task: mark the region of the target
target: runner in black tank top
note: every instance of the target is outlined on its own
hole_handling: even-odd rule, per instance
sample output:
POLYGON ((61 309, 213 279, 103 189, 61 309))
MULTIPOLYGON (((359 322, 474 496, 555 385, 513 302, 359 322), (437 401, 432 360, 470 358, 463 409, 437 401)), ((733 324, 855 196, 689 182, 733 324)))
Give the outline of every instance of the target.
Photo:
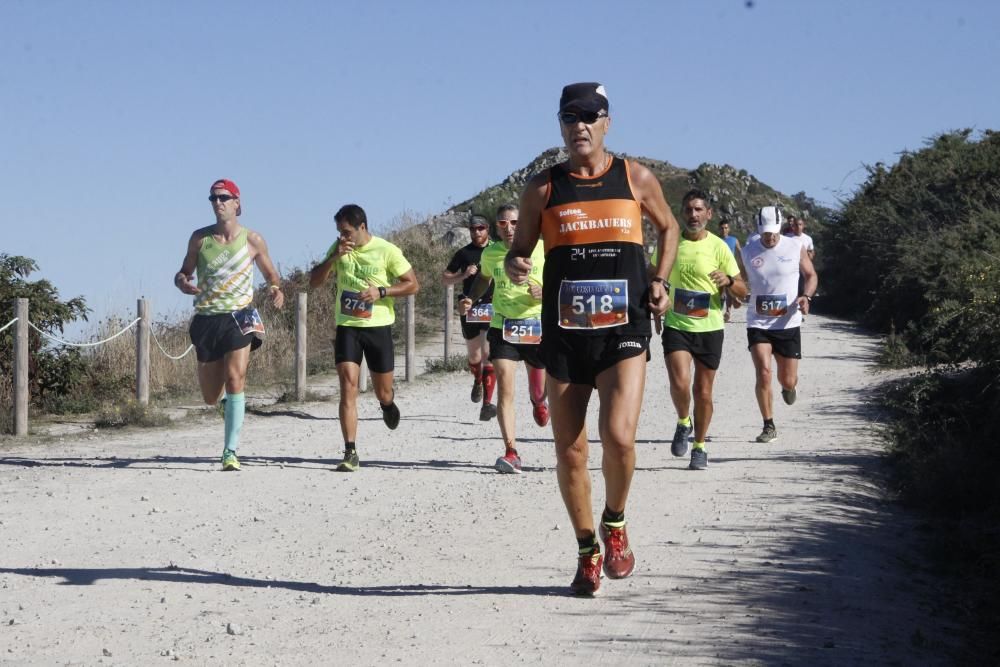
POLYGON ((650 335, 649 314, 662 315, 670 303, 664 283, 674 263, 680 230, 664 198, 659 181, 647 168, 612 157, 604 148, 604 137, 610 126, 607 97, 603 85, 582 82, 564 87, 559 108, 560 125, 569 161, 532 177, 521 197, 519 225, 505 266, 514 283, 526 280, 531 267, 530 254, 541 235, 545 241, 542 354, 547 370, 551 421, 556 448, 558 481, 578 542, 577 572, 570 589, 579 596, 597 594, 602 566, 610 579, 630 576, 635 564, 625 528, 625 508, 635 463, 634 439, 644 391, 646 354, 650 335), (593 388, 599 394, 606 504, 599 529, 607 551, 603 556, 597 541, 591 507, 586 414, 593 388), (659 260, 654 277, 647 281, 642 247, 641 217, 645 214, 658 231, 659 260))

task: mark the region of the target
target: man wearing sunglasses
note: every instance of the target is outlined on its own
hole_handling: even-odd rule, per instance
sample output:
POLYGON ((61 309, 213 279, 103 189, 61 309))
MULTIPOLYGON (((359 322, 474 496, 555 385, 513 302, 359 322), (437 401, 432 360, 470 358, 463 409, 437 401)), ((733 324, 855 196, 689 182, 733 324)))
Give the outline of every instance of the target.
POLYGON ((659 180, 645 166, 610 155, 603 142, 611 123, 606 89, 598 83, 575 83, 562 88, 558 119, 569 160, 533 176, 520 198, 520 222, 504 267, 513 282, 521 285, 532 275, 532 252, 540 236, 545 240, 541 356, 547 370, 547 388, 556 450, 558 483, 578 541, 577 573, 570 587, 575 594, 592 596, 599 590, 601 567, 610 578, 630 577, 636 564, 625 529, 625 508, 635 464, 635 435, 643 396, 651 328, 650 315, 661 316, 670 303, 665 279, 673 266, 680 230, 665 200, 659 180), (595 532, 590 495, 589 450, 585 423, 588 403, 596 387, 600 403, 599 430, 602 442, 606 505, 599 526, 607 553, 603 557, 595 532), (652 278, 646 271, 642 226, 644 215, 656 229, 659 260, 652 278))
POLYGON ((349 204, 340 208, 334 217, 340 237, 330 247, 324 260, 311 270, 310 287, 317 288, 323 285, 332 274, 336 274, 337 299, 335 357, 340 389, 339 416, 345 447, 344 459, 336 468, 341 472, 354 472, 360 466, 356 446, 358 420, 357 407, 361 361, 364 357, 370 371, 375 394, 380 406, 384 423, 391 429, 398 428, 400 412, 394 401, 394 352, 391 329, 395 319, 394 298, 417 293, 419 286, 413 269, 397 246, 369 233, 366 214, 360 206, 349 204))
POLYGON ((541 243, 537 244, 532 254, 533 264, 527 281, 520 285, 513 284, 504 271, 504 261, 518 225, 518 208, 510 204, 499 206, 496 219, 497 230, 502 243, 492 244, 482 254, 482 269, 468 293, 459 304, 460 312, 466 313, 479 296, 494 288, 493 311, 488 338, 491 361, 496 369, 498 382, 498 420, 505 448, 505 454, 496 460, 494 468, 501 473, 521 473, 522 462, 516 447, 516 425, 514 407, 514 388, 517 362, 524 361, 528 376, 529 394, 536 423, 540 426, 548 425, 549 415, 545 392, 545 370, 539 355, 539 343, 541 338, 542 278, 544 259, 541 243))
POLYGON ((181 269, 174 275, 174 283, 182 292, 193 296, 196 313, 190 325, 189 333, 198 361, 198 378, 204 401, 211 406, 220 402, 225 391, 224 408, 225 427, 222 466, 224 471, 240 470, 237 451, 245 410, 244 388, 250 353, 262 344, 264 331, 263 322, 253 306, 253 264, 258 266, 269 284, 268 292, 272 306, 281 309, 284 302, 279 276, 268 254, 267 246, 262 236, 240 225, 238 218, 242 213, 239 188, 231 180, 221 179, 212 184, 209 197, 216 220, 215 224, 195 231, 190 238, 181 269), (192 282, 197 273, 197 284, 192 282))
MULTIPOLYGON (((482 403, 480 410, 480 420, 487 421, 496 416, 496 409, 492 402, 496 378, 494 368, 489 359, 489 345, 486 339, 492 316, 492 298, 493 290, 492 285, 461 317, 462 334, 466 342, 469 367, 474 379, 471 395, 472 403, 482 403)), ((444 285, 451 285, 462 282, 462 291, 459 302, 469 294, 480 270, 480 261, 484 250, 490 243, 489 227, 485 217, 473 214, 469 220, 470 243, 456 252, 442 274, 444 285)))

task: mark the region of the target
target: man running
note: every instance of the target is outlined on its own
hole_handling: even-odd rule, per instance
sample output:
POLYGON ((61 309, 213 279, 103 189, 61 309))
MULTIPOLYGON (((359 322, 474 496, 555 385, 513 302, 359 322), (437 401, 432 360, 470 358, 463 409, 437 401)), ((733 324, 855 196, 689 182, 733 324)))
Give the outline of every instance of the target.
MULTIPOLYGON (((737 257, 740 251, 740 244, 737 238, 730 234, 730 223, 724 219, 719 224, 720 238, 726 243, 734 257, 737 257)), ((731 312, 734 305, 738 308, 740 307, 740 302, 727 298, 727 294, 724 290, 722 293, 722 300, 725 308, 723 318, 726 323, 730 322, 731 318, 731 312)))
POLYGON ((758 215, 759 238, 748 243, 741 253, 741 268, 743 276, 748 280, 752 296, 747 315, 747 329, 748 345, 756 372, 755 393, 764 424, 756 442, 773 442, 777 437, 773 414, 771 358, 773 353, 776 362, 778 381, 782 388, 782 399, 790 406, 796 401, 797 369, 801 353, 801 318, 808 313, 811 300, 817 289, 818 278, 806 247, 794 238, 780 235, 781 219, 780 209, 770 206, 761 209, 758 215))
MULTIPOLYGON (((492 403, 496 377, 493 365, 489 360, 489 345, 486 339, 493 313, 492 304, 493 289, 491 285, 487 290, 461 317, 462 335, 466 342, 469 368, 474 377, 471 399, 474 403, 481 403, 480 420, 487 421, 496 415, 496 409, 492 403)), ((445 286, 462 282, 462 291, 459 302, 472 292, 472 287, 480 270, 480 262, 484 249, 490 245, 489 227, 486 218, 472 214, 469 222, 470 242, 455 253, 441 276, 445 286)))
POLYGON ((735 257, 721 238, 707 232, 706 226, 713 216, 708 194, 693 188, 682 198, 682 215, 685 221, 675 263, 670 276, 672 309, 666 314, 662 340, 669 380, 671 398, 677 413, 678 420, 671 446, 671 453, 678 458, 687 453, 689 435, 695 431, 689 467, 693 471, 707 468, 708 458, 705 443, 713 412, 713 384, 721 359, 724 337, 721 295, 725 290, 731 299, 741 299, 748 293, 735 257), (694 410, 694 425, 691 420, 692 385, 691 368, 694 364, 693 394, 694 410))
POLYGON ((784 235, 794 239, 798 240, 806 251, 811 262, 815 257, 815 245, 812 237, 805 233, 806 221, 801 217, 789 216, 787 231, 784 235))
POLYGON ((504 272, 504 261, 513 240, 518 222, 518 208, 507 203, 497 210, 496 226, 502 243, 491 244, 482 254, 482 268, 468 294, 460 303, 460 312, 467 313, 480 296, 493 289, 493 314, 488 335, 490 358, 495 368, 498 385, 498 420, 505 448, 505 454, 496 460, 495 467, 500 473, 521 473, 522 462, 516 447, 516 420, 514 408, 514 389, 517 362, 524 361, 528 375, 529 393, 535 421, 540 426, 546 426, 550 420, 545 391, 545 370, 539 356, 539 343, 541 338, 542 280, 544 254, 541 243, 537 243, 531 255, 532 265, 527 284, 514 285, 504 272))
POLYGON ((196 313, 188 330, 198 361, 198 379, 204 402, 212 406, 224 400, 224 444, 221 467, 225 471, 237 471, 241 468, 237 453, 245 412, 245 380, 251 352, 263 343, 264 327, 259 314, 253 306, 254 262, 267 280, 271 305, 280 309, 285 304, 279 276, 270 259, 265 241, 261 235, 240 225, 238 218, 242 214, 239 188, 232 180, 220 179, 211 185, 209 198, 216 220, 215 224, 195 230, 191 236, 180 270, 174 275, 174 284, 182 292, 193 296, 196 313), (197 273, 197 284, 192 282, 197 273))
POLYGON ((328 251, 324 260, 312 269, 310 276, 310 288, 321 287, 332 274, 336 274, 337 298, 335 357, 340 389, 339 416, 345 449, 343 461, 336 467, 339 472, 354 472, 360 465, 356 447, 357 423, 357 398, 362 356, 366 361, 370 372, 375 395, 381 408, 384 423, 392 430, 398 426, 401 414, 395 403, 393 386, 394 352, 391 330, 395 318, 394 298, 417 293, 419 287, 414 271, 398 247, 369 233, 365 211, 354 203, 342 207, 334 216, 339 236, 328 251))
POLYGON ((635 559, 626 532, 625 509, 635 464, 635 436, 643 395, 652 314, 660 316, 670 304, 665 280, 673 264, 679 231, 656 177, 645 166, 610 155, 603 142, 611 123, 606 90, 599 83, 578 83, 563 87, 558 116, 562 137, 570 159, 532 177, 520 198, 520 222, 504 267, 515 284, 528 281, 533 265, 532 254, 541 234, 545 249, 541 356, 547 370, 547 386, 556 451, 558 483, 578 542, 578 567, 570 589, 579 596, 598 593, 602 566, 610 578, 625 578, 634 571, 635 559), (600 403, 599 431, 603 446, 602 469, 607 497, 599 528, 607 551, 605 560, 596 538, 592 513, 586 416, 588 403, 596 387, 600 403), (659 264, 653 278, 646 273, 642 229, 644 214, 658 233, 659 264))

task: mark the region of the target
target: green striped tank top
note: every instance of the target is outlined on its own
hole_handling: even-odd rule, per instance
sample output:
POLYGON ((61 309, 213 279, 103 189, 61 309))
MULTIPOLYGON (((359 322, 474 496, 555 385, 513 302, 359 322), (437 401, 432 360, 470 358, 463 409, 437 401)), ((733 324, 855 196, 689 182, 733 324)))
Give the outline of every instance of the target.
POLYGON ((228 244, 220 243, 211 234, 204 237, 198 256, 197 265, 198 286, 201 291, 195 298, 195 309, 198 314, 221 314, 233 312, 251 305, 253 298, 253 264, 247 239, 249 230, 242 228, 235 239, 228 244))

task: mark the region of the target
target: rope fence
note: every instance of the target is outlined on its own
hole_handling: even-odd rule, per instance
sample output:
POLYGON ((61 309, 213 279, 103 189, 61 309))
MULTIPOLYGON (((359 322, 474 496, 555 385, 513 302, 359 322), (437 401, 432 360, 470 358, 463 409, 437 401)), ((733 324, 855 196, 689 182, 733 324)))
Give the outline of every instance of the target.
MULTIPOLYGON (((82 343, 66 341, 42 329, 29 320, 29 299, 17 298, 15 305, 15 317, 0 328, 0 332, 16 325, 14 335, 13 381, 14 395, 14 435, 23 436, 28 434, 29 382, 29 328, 56 344, 78 348, 94 348, 112 341, 134 329, 136 334, 136 402, 148 406, 150 379, 150 338, 164 356, 173 361, 180 361, 194 350, 193 343, 178 356, 169 354, 151 329, 148 300, 141 298, 137 300, 137 317, 117 332, 102 340, 82 343)), ((306 397, 307 321, 307 293, 299 293, 296 301, 295 334, 295 396, 301 402, 306 397)), ((416 377, 415 328, 415 296, 409 295, 405 302, 405 381, 412 382, 416 377)), ((446 333, 451 333, 454 314, 452 309, 453 291, 449 285, 444 311, 446 333)), ((445 335, 445 360, 448 358, 449 335, 445 335)), ((362 364, 362 373, 366 376, 367 365, 362 364)), ((365 390, 366 381, 361 388, 365 390)))
POLYGON ((63 340, 40 329, 33 323, 28 320, 28 325, 38 333, 43 336, 59 344, 68 346, 81 348, 94 347, 107 343, 117 338, 128 331, 134 326, 141 321, 141 318, 137 318, 125 327, 125 328, 106 339, 99 341, 87 343, 74 343, 63 340))

